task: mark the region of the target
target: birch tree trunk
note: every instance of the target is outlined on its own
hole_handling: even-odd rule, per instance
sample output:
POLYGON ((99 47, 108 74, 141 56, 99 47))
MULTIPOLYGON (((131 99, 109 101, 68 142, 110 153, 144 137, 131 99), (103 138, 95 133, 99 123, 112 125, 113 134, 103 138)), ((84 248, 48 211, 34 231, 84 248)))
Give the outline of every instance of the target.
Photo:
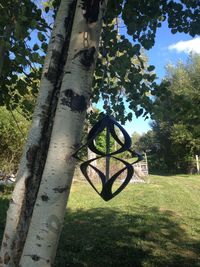
POLYGON ((55 111, 57 96, 62 78, 63 75, 62 66, 64 66, 66 60, 72 24, 75 8, 76 0, 62 0, 57 15, 47 53, 40 85, 40 92, 33 117, 32 125, 20 164, 15 187, 7 214, 7 217, 5 230, 1 248, 0 265, 10 267, 18 266, 28 229, 32 212, 41 178, 49 143, 51 133, 52 123, 55 111))
POLYGON ((44 68, 43 73, 39 98, 27 144, 21 163, 16 185, 8 213, 6 227, 2 244, 0 266, 19 266, 19 259, 21 255, 20 266, 52 266, 64 216, 66 203, 69 193, 75 165, 75 161, 71 157, 76 150, 79 143, 86 109, 91 94, 90 90, 92 82, 92 78, 97 55, 103 14, 105 10, 106 1, 86 1, 78 0, 77 2, 75 19, 73 21, 73 4, 76 0, 72 1, 63 0, 57 16, 57 20, 44 68), (62 81, 62 85, 58 105, 57 105, 56 100, 62 81), (71 36, 70 22, 74 22, 71 36), (62 67, 66 60, 65 70, 63 74, 62 67), (70 39, 70 45, 69 50, 67 44, 70 39), (56 105, 57 107, 56 116, 54 112, 56 105), (53 130, 51 135, 51 126, 53 123, 53 130), (51 141, 49 147, 49 140, 51 136, 51 141), (44 154, 48 149, 48 155, 44 154), (64 57, 64 62, 60 62, 64 57), (22 255, 21 254, 23 246, 24 247, 22 255), (36 193, 37 199, 35 204, 36 193))
POLYGON ((69 194, 75 166, 75 161, 72 156, 76 150, 79 144, 85 115, 91 92, 92 79, 96 61, 99 41, 102 24, 102 18, 105 11, 106 1, 91 1, 89 5, 87 1, 78 0, 76 9, 67 59, 59 99, 55 116, 49 149, 41 182, 33 212, 31 221, 23 252, 20 263, 20 267, 50 267, 53 263, 64 218, 66 203, 69 194))

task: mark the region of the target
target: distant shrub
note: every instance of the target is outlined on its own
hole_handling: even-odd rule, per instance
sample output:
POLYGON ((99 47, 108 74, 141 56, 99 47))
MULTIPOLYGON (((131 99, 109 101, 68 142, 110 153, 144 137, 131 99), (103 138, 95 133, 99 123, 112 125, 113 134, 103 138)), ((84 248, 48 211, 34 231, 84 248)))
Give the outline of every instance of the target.
POLYGON ((23 147, 26 137, 30 123, 30 122, 16 111, 9 111, 4 107, 0 107, 0 170, 7 173, 16 172, 20 158, 22 153, 23 147))

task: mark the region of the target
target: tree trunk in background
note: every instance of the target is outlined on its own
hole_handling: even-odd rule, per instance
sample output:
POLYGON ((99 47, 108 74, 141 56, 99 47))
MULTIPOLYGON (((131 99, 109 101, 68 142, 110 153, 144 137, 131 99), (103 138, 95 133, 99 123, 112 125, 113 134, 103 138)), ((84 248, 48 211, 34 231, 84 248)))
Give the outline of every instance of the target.
MULTIPOLYGON (((61 32, 54 35, 58 40, 58 44, 50 45, 42 77, 40 93, 27 146, 22 159, 16 186, 12 198, 8 214, 1 255, 0 266, 43 267, 50 267, 53 263, 62 226, 65 212, 66 202, 69 194, 75 166, 75 162, 72 156, 79 144, 86 110, 91 93, 91 87, 93 74, 98 51, 98 47, 102 23, 102 18, 105 11, 106 1, 91 1, 91 5, 86 1, 78 0, 76 6, 75 19, 72 15, 74 1, 70 1, 62 0, 56 22, 58 28, 60 27, 61 32), (73 23, 72 34, 69 26, 72 21, 73 23), (68 38, 71 32, 71 36, 68 49, 68 38), (59 46, 62 50, 57 52, 56 46, 59 46), (64 55, 65 62, 59 62, 64 55), (65 64, 64 73, 62 70, 63 63, 65 64), (21 253, 22 253, 20 264, 18 264, 21 253), (55 101, 59 95, 59 102, 55 101), (20 235, 24 241, 20 242, 20 235), (51 136, 50 143, 47 141, 51 136), (23 227, 22 227, 25 223, 25 232, 23 227), (48 150, 48 155, 44 153, 48 150), (56 108, 56 114, 53 112, 56 108), (37 198, 35 203, 36 192, 37 198), (33 187, 35 192, 32 192, 33 187)), ((51 43, 54 40, 52 36, 51 43)), ((56 32, 56 25, 54 29, 56 32)))
POLYGON ((199 174, 200 172, 199 157, 198 155, 195 155, 196 161, 197 174, 199 174))

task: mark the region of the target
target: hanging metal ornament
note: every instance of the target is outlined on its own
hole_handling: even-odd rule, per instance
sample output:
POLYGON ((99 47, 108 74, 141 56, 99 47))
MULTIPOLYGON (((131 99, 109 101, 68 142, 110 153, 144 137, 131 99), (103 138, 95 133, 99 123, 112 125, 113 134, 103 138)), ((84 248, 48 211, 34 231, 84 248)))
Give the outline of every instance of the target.
MULTIPOLYGON (((108 54, 106 49, 109 47, 106 37, 105 35, 102 39, 102 58, 105 60, 106 64, 103 64, 104 68, 102 80, 102 85, 104 93, 103 92, 102 96, 104 103, 103 109, 108 113, 102 117, 93 127, 90 131, 88 135, 86 144, 80 147, 74 155, 75 158, 81 161, 83 161, 78 155, 81 150, 87 147, 98 156, 87 161, 83 162, 80 166, 81 171, 87 180, 97 193, 106 201, 108 201, 113 198, 117 195, 125 188, 132 178, 134 173, 134 169, 133 164, 134 164, 144 159, 142 156, 134 151, 131 150, 131 138, 125 130, 115 119, 111 114, 110 95, 109 91, 110 89, 110 77, 108 69, 110 64, 108 54), (110 162, 111 158, 115 159, 125 166, 110 177, 110 162), (105 130, 106 132, 106 146, 105 151, 102 151, 97 148, 95 141, 105 130), (101 191, 99 191, 93 182, 90 176, 90 168, 95 172, 100 179, 102 186, 101 191), (120 158, 122 152, 126 151, 130 152, 131 156, 137 158, 134 162, 130 163, 120 158), (105 173, 92 164, 94 162, 102 158, 106 159, 105 173), (119 147, 116 151, 111 151, 111 137, 115 140, 119 147), (124 176, 118 188, 114 192, 113 187, 117 178, 122 178, 120 177, 124 176), (104 84, 107 80, 108 87, 104 89, 104 84), (120 132, 116 133, 116 127, 120 132), (118 137, 122 135, 122 140, 118 137)), ((118 32, 118 21, 116 17, 116 27, 118 32)), ((119 56, 119 52, 118 49, 116 55, 119 56)), ((109 23, 106 21, 103 22, 107 25, 109 23)), ((122 93, 120 92, 117 102, 122 93)))
POLYGON ((84 162, 80 166, 81 171, 87 180, 97 193, 106 201, 108 201, 120 193, 127 185, 133 176, 134 172, 133 164, 137 163, 143 159, 141 155, 131 150, 131 138, 122 126, 115 120, 113 116, 109 115, 104 115, 102 119, 97 122, 90 131, 87 138, 87 143, 80 147, 74 155, 75 158, 82 161, 77 154, 85 147, 87 147, 93 152, 97 155, 97 157, 84 162), (124 168, 123 168, 110 177, 109 170, 111 157, 124 164, 124 168), (98 149, 95 144, 95 139, 106 129, 106 148, 105 152, 98 149), (102 184, 102 188, 100 192, 97 189, 93 183, 89 175, 89 167, 93 169, 99 177, 102 184), (101 170, 96 167, 92 165, 92 162, 102 158, 106 158, 106 173, 104 174, 101 170), (129 151, 133 157, 138 157, 134 162, 130 163, 122 159, 117 157, 117 155, 125 151, 129 151), (120 185, 113 193, 113 186, 118 177, 124 173, 125 176, 120 185), (111 135, 120 147, 115 151, 110 152, 110 146, 111 148, 110 139, 111 135), (120 131, 120 133, 123 137, 123 142, 119 138, 119 132, 117 135, 115 128, 117 127, 120 131))

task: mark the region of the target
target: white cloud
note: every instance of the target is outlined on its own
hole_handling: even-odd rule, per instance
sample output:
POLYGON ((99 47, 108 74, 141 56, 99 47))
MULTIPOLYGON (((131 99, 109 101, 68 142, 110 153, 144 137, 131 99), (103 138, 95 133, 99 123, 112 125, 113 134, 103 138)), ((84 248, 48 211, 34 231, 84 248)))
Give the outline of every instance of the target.
POLYGON ((200 37, 198 37, 196 38, 191 40, 185 41, 180 41, 176 43, 169 46, 168 49, 171 50, 175 50, 180 53, 182 52, 187 53, 187 54, 191 52, 198 53, 200 54, 200 37))

